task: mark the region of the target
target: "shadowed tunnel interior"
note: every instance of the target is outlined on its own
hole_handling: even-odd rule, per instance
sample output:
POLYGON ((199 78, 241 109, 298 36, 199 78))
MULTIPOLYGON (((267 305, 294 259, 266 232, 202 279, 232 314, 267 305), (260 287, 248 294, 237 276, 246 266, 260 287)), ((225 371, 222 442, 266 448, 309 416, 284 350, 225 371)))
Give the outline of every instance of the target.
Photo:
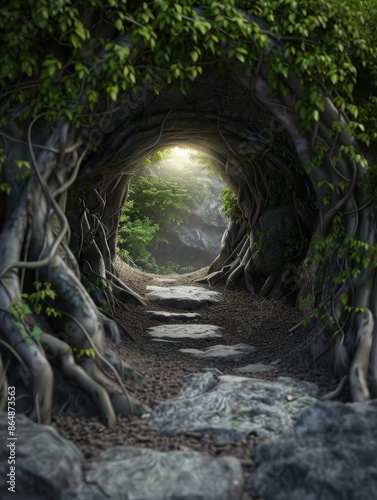
MULTIPOLYGON (((174 88, 157 94, 143 82, 137 85, 97 127, 87 131, 87 145, 96 140, 101 143, 101 149, 90 153, 84 161, 74 188, 74 196, 79 193, 83 204, 80 221, 75 214, 70 220, 71 227, 87 228, 85 233, 81 231, 78 257, 82 273, 90 285, 110 277, 115 286, 113 295, 123 301, 141 301, 132 291, 132 283, 121 284, 114 275, 113 262, 116 254, 119 213, 127 197, 127 188, 133 173, 144 159, 159 148, 181 145, 201 151, 216 161, 224 181, 235 192, 243 221, 231 220, 223 237, 219 254, 209 268, 205 283, 223 285, 228 289, 244 288, 263 297, 288 300, 308 312, 316 305, 322 322, 312 346, 312 359, 329 361, 338 380, 344 379, 352 365, 356 346, 353 331, 354 316, 342 307, 342 297, 350 292, 352 299, 361 305, 366 297, 359 287, 368 279, 366 271, 356 281, 334 278, 348 261, 339 262, 336 252, 326 251, 334 236, 331 225, 341 217, 345 238, 366 238, 367 225, 355 225, 363 209, 368 217, 370 200, 367 193, 358 192, 358 200, 352 195, 357 175, 364 176, 363 167, 350 158, 340 156, 335 169, 332 156, 355 144, 355 140, 346 130, 334 135, 331 130, 333 120, 342 119, 329 97, 323 97, 324 110, 319 120, 313 120, 305 132, 299 126, 296 102, 305 90, 297 81, 286 80, 289 90, 272 98, 268 91, 268 80, 263 69, 254 77, 238 68, 230 68, 226 71, 210 68, 192 83, 186 95, 174 88), (350 337, 347 342, 340 326, 339 335, 334 335, 334 320, 337 325, 346 322, 350 337), (323 264, 327 267, 321 271, 322 289, 316 281, 317 268, 323 264), (344 189, 331 189, 336 183, 344 184, 344 189), (89 238, 88 251, 83 244, 87 234, 89 238), (341 207, 345 208, 341 216, 336 213, 341 207), (318 240, 324 251, 318 253, 318 240)), ((355 398, 370 398, 366 383, 354 382, 355 398)), ((97 288, 92 296, 99 303, 104 302, 106 293, 97 288)), ((360 346, 367 367, 370 350, 360 346)), ((366 371, 355 368, 356 381, 366 371)), ((370 386, 374 393, 377 385, 374 374, 370 386)), ((370 234, 373 239, 372 220, 368 219, 370 234)))
POLYGON ((134 92, 124 100, 124 106, 112 113, 97 129, 90 131, 90 140, 102 141, 101 150, 89 154, 74 188, 74 193, 81 192, 87 211, 82 214, 89 230, 99 216, 106 229, 106 239, 104 232, 96 231, 97 260, 93 261, 94 245, 89 248, 90 256, 83 250, 79 256, 83 272, 90 281, 106 274, 106 270, 113 272, 111 265, 116 249, 116 233, 120 209, 126 200, 128 184, 144 158, 161 148, 174 146, 189 147, 204 153, 215 161, 220 174, 226 183, 236 194, 243 218, 242 222, 231 220, 223 237, 219 255, 210 267, 206 282, 223 284, 228 288, 245 288, 251 292, 274 298, 289 296, 296 298, 300 284, 306 286, 305 294, 313 299, 313 284, 302 283, 300 276, 300 265, 307 251, 315 226, 317 209, 316 198, 309 179, 297 161, 296 170, 292 169, 294 146, 284 127, 268 110, 256 103, 249 90, 230 76, 226 78, 211 70, 191 86, 187 96, 173 90, 158 96, 150 89, 143 85, 138 86, 134 92), (84 265, 90 261, 91 267, 84 265))

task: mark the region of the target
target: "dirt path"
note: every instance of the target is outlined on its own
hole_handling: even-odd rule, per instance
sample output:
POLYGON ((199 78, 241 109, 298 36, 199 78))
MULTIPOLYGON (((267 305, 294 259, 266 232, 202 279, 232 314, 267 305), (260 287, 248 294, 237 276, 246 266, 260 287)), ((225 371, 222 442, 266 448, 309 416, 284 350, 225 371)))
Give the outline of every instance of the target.
MULTIPOLYGON (((240 365, 276 362, 276 371, 249 375, 267 380, 274 380, 280 376, 289 376, 318 384, 322 393, 335 386, 326 370, 316 368, 303 370, 293 359, 309 341, 308 336, 298 329, 293 332, 288 331, 302 319, 300 312, 284 304, 257 298, 244 291, 225 291, 221 288, 211 288, 222 293, 225 301, 197 311, 202 315, 196 322, 224 327, 226 331, 220 343, 230 345, 242 343, 253 345, 258 352, 240 365)), ((161 325, 160 321, 150 320, 148 310, 170 310, 153 304, 145 306, 128 305, 128 311, 120 312, 118 319, 134 336, 135 342, 123 342, 117 347, 108 340, 108 345, 142 374, 147 383, 144 388, 127 381, 125 385, 130 393, 152 408, 178 394, 188 374, 201 371, 204 367, 217 367, 225 374, 240 375, 235 370, 241 363, 218 363, 198 361, 178 350, 184 346, 152 341, 146 334, 147 327, 161 325)), ((171 438, 159 435, 142 419, 134 417, 120 418, 118 426, 110 431, 96 420, 72 416, 54 416, 53 423, 61 434, 75 443, 83 452, 89 463, 103 450, 118 445, 134 445, 153 448, 161 451, 184 450, 195 450, 215 456, 231 455, 241 459, 245 480, 255 466, 252 456, 253 448, 259 439, 252 435, 241 441, 219 441, 212 437, 203 437, 199 434, 191 433, 171 438)), ((160 276, 142 273, 118 262, 120 277, 143 297, 147 285, 190 285, 197 278, 205 274, 205 269, 186 275, 160 276), (174 282, 161 281, 174 278, 174 282)), ((243 499, 257 498, 249 487, 245 486, 243 499)), ((194 346, 200 349, 218 343, 216 340, 194 346)))

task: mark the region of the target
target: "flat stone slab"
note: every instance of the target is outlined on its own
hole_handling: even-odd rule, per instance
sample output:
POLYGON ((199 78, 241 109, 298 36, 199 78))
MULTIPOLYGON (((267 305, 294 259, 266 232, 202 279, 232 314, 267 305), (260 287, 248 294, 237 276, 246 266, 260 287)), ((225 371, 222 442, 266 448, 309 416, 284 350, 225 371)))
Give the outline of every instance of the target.
POLYGON ((147 289, 148 293, 144 296, 148 302, 161 304, 167 307, 192 310, 207 307, 212 304, 220 302, 222 300, 222 296, 220 293, 208 290, 203 288, 191 286, 172 286, 168 287, 148 286, 147 289))
POLYGON ((161 283, 172 283, 176 282, 176 279, 172 278, 154 278, 154 280, 153 281, 161 283))
POLYGON ((161 311, 148 311, 149 318, 159 321, 190 321, 201 317, 200 313, 177 313, 161 311))
POLYGON ((336 500, 344 500, 353 499, 368 500, 377 498, 377 473, 376 460, 377 438, 377 400, 362 403, 319 402, 302 412, 296 425, 289 434, 277 440, 262 444, 256 449, 255 456, 261 464, 249 479, 259 497, 269 500, 336 500))
POLYGON ((268 372, 277 371, 278 367, 276 365, 256 364, 249 364, 243 367, 237 368, 236 367, 236 371, 242 373, 257 373, 268 372))
POLYGON ((318 392, 317 386, 311 383, 299 381, 286 377, 281 377, 275 382, 265 381, 261 379, 227 375, 223 375, 216 369, 207 369, 201 372, 189 376, 178 397, 160 404, 150 415, 149 424, 163 433, 171 436, 187 432, 200 432, 206 435, 212 435, 222 440, 237 440, 246 438, 250 433, 254 433, 261 437, 269 437, 282 435, 292 428, 294 422, 303 410, 317 401, 314 397, 318 392))
POLYGON ((212 346, 208 348, 203 351, 198 349, 180 349, 180 353, 181 352, 193 355, 195 357, 204 361, 229 362, 236 362, 240 361, 251 354, 256 352, 255 347, 245 344, 238 344, 233 346, 223 345, 218 345, 212 346))
POLYGON ((91 485, 77 490, 77 497, 72 491, 63 496, 61 500, 80 499, 96 499, 101 500, 106 498, 136 500, 165 500, 169 499, 180 500, 238 500, 241 496, 243 485, 242 469, 239 460, 233 457, 214 458, 198 452, 190 451, 159 452, 152 449, 133 446, 117 446, 100 454, 100 461, 94 462, 91 468, 85 473, 85 479, 91 485))
POLYGON ((147 333, 155 339, 161 340, 166 340, 175 342, 190 343, 221 337, 224 330, 224 328, 213 325, 194 324, 190 325, 164 325, 149 328, 147 333))

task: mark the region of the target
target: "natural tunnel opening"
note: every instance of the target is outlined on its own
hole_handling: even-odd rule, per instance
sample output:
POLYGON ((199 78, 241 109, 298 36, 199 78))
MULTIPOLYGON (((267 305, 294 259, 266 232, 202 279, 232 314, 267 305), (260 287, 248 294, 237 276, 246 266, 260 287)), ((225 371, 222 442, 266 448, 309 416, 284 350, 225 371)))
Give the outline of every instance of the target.
POLYGON ((182 274, 209 266, 219 254, 221 241, 228 219, 225 212, 229 204, 229 189, 224 181, 214 160, 198 150, 181 146, 174 146, 157 150, 144 159, 127 186, 127 198, 119 216, 117 251, 118 256, 126 263, 143 271, 159 274, 177 273, 182 274))
MULTIPOLYGON (((291 299, 296 306, 306 300, 312 312, 313 340, 311 360, 327 362, 339 381, 348 380, 351 400, 362 401, 377 397, 376 270, 375 169, 372 165, 375 131, 368 131, 368 101, 359 109, 354 91, 360 63, 368 64, 367 41, 348 22, 342 4, 321 14, 321 20, 296 29, 289 17, 251 7, 249 13, 233 5, 230 10, 235 22, 229 20, 228 4, 186 5, 189 15, 178 13, 175 20, 164 11, 166 2, 152 2, 156 12, 146 22, 144 9, 134 9, 135 19, 124 14, 114 21, 115 9, 93 8, 92 12, 81 21, 81 10, 72 9, 71 30, 67 32, 65 14, 41 19, 41 36, 30 38, 24 52, 17 54, 10 43, 22 16, 5 23, 7 62, 3 100, 5 113, 1 120, 0 181, 1 235, 0 270, 1 390, 4 397, 9 386, 23 385, 31 406, 24 411, 38 421, 49 423, 58 384, 54 371, 62 375, 64 396, 70 397, 70 386, 76 387, 90 400, 94 410, 109 427, 116 425, 117 417, 144 410, 129 398, 122 382, 125 366, 106 347, 106 340, 118 342, 131 323, 125 309, 146 305, 142 291, 135 289, 132 275, 116 273, 119 219, 136 169, 144 159, 160 148, 184 145, 205 153, 216 161, 227 185, 235 195, 242 217, 230 217, 218 254, 209 267, 201 288, 224 287, 228 296, 247 290, 247 306, 258 295, 264 299, 291 299), (38 312, 45 311, 46 331, 42 321, 33 325, 38 312), (119 377, 116 382, 107 373, 110 366, 119 377), (347 29, 339 29, 337 15, 347 29), (322 285, 313 285, 316 273, 322 285), (119 323, 119 308, 125 316, 119 323)), ((235 307, 223 307, 224 321, 240 315, 235 307)), ((375 72, 374 62, 363 75, 369 79, 375 72)), ((27 11, 32 19, 33 2, 29 1, 27 11)), ((250 335, 248 323, 242 331, 250 335)))
MULTIPOLYGON (((131 278, 122 284, 115 277, 114 261, 124 225, 119 221, 136 173, 145 159, 164 148, 184 147, 198 151, 210 158, 228 188, 229 220, 216 256, 211 262, 203 282, 209 286, 219 285, 229 289, 245 289, 252 293, 279 300, 288 297, 292 305, 307 301, 310 306, 314 303, 313 272, 305 272, 302 265, 319 222, 317 196, 311 180, 304 169, 293 140, 282 121, 289 118, 288 111, 281 117, 257 103, 250 92, 239 81, 212 68, 205 71, 200 81, 192 83, 186 96, 174 87, 158 95, 144 82, 123 101, 105 125, 92 128, 87 135, 90 148, 74 189, 74 194, 81 190, 90 241, 88 251, 81 245, 82 253, 78 256, 83 276, 94 287, 99 279, 109 279, 122 289, 124 283, 128 289, 121 300, 133 300, 130 290, 134 288, 131 278), (100 148, 93 148, 94 139, 100 143, 100 148), (92 239, 95 234, 95 246, 92 239)), ((97 289, 91 294, 96 301, 103 300, 103 293, 97 289)), ((70 223, 71 227, 80 226, 75 213, 70 223)), ((165 267, 172 258, 165 260, 165 267)), ((186 261, 179 264, 186 267, 186 261)))

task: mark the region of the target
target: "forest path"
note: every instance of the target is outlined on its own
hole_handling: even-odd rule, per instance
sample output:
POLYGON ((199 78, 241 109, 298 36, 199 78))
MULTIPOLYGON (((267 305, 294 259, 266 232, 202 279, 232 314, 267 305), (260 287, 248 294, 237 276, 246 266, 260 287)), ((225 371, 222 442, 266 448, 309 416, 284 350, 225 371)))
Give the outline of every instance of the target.
MULTIPOLYGON (((329 389, 328 372, 316 368, 309 372, 293 362, 296 355, 308 340, 301 330, 288 331, 302 319, 297 310, 280 302, 273 302, 255 297, 244 291, 226 291, 219 286, 209 290, 221 294, 222 300, 216 301, 208 307, 195 309, 196 317, 189 319, 191 327, 214 325, 220 328, 221 337, 195 339, 195 344, 165 338, 153 339, 150 334, 165 322, 169 330, 175 325, 181 331, 187 331, 188 322, 181 318, 166 319, 165 313, 193 314, 193 309, 178 309, 165 304, 148 302, 144 305, 128 305, 126 310, 119 312, 118 320, 131 332, 136 342, 123 341, 117 346, 107 339, 108 346, 123 358, 144 377, 146 385, 142 386, 127 381, 125 385, 130 394, 152 409, 152 414, 147 418, 134 417, 120 418, 116 429, 107 429, 96 420, 70 416, 56 416, 53 421, 61 434, 75 443, 83 452, 89 464, 98 460, 99 454, 117 445, 130 445, 163 452, 182 451, 196 451, 207 456, 236 458, 243 474, 234 481, 244 481, 242 499, 258 498, 247 480, 255 465, 253 450, 263 437, 263 432, 254 433, 252 423, 243 421, 229 433, 223 432, 230 422, 218 423, 217 410, 219 405, 223 407, 223 414, 227 414, 232 407, 239 408, 243 416, 256 404, 250 400, 250 393, 268 393, 272 410, 274 400, 289 402, 301 395, 315 395, 298 387, 300 380, 316 383, 321 394, 329 389), (258 388, 244 386, 238 397, 233 384, 241 375, 259 379, 258 388), (279 377, 290 377, 297 381, 276 392, 272 388, 279 377), (202 414, 209 411, 217 424, 203 433, 202 414), (193 397, 200 396, 199 387, 202 392, 202 405, 191 417, 193 397), (172 429, 179 413, 181 422, 170 435, 163 434, 167 428, 172 429), (182 392, 183 385, 189 392, 188 397, 172 403, 182 392), (252 374, 244 373, 237 370, 251 366, 252 374), (163 415, 160 410, 165 404, 167 412, 163 415), (217 356, 212 356, 215 349, 217 356)), ((192 282, 205 274, 205 269, 185 275, 159 276, 141 272, 118 262, 118 270, 122 279, 143 297, 149 293, 148 287, 197 286, 205 292, 209 288, 192 282)), ((287 405, 283 413, 289 414, 287 405)), ((160 463, 154 456, 153 463, 160 463)))

